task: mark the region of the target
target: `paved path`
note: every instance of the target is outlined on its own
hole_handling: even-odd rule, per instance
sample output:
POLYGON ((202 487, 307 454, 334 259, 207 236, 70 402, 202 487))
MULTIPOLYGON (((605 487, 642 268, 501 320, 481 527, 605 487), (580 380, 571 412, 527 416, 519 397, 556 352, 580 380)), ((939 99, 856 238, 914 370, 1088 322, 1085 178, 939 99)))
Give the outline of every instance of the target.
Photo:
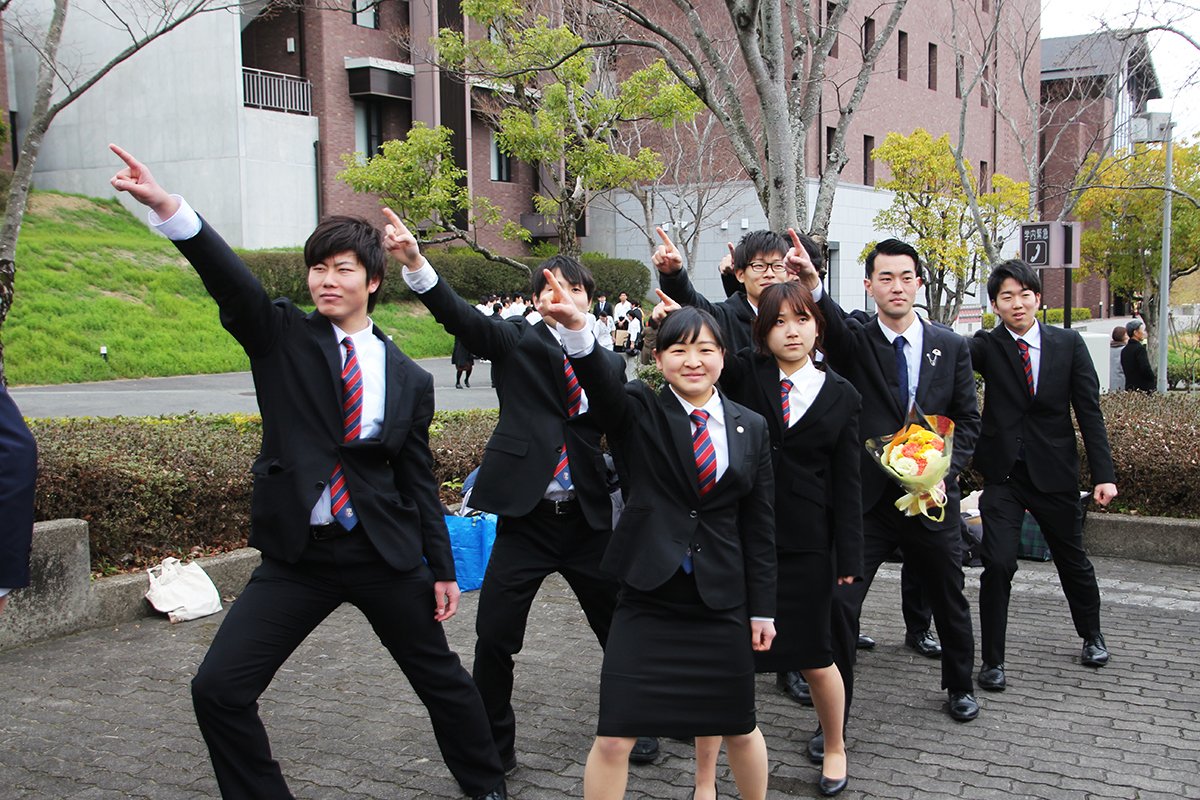
MULTIPOLYGON (((1060 799, 1200 798, 1200 570, 1097 558, 1112 663, 1098 672, 1078 665, 1079 650, 1052 565, 1022 562, 1013 595, 1008 692, 980 697, 984 711, 975 723, 956 724, 945 714, 936 665, 903 648, 897 568, 886 564, 868 600, 863 625, 881 644, 862 655, 851 735, 849 798, 1037 798, 1060 799)), ((216 785, 189 706, 188 683, 219 623, 219 616, 173 626, 157 620, 89 632, 0 653, 0 784, 5 798, 96 800, 131 798, 178 800, 216 797, 216 785)), ((262 709, 276 753, 298 799, 351 800, 460 797, 436 750, 424 710, 357 610, 343 606, 289 659, 264 697, 262 709)), ((525 649, 518 659, 516 698, 520 768, 509 778, 511 795, 519 799, 581 797, 583 765, 594 728, 600 653, 568 588, 557 578, 547 582, 535 603, 525 649)), ((800 753, 815 723, 812 710, 792 704, 775 692, 772 678, 758 680, 760 719, 771 753, 771 798, 815 797, 816 770, 800 753)), ((689 798, 690 745, 666 740, 658 764, 631 770, 630 798, 689 798)), ((476 594, 470 594, 448 629, 453 645, 470 661, 476 594)), ((722 759, 721 796, 737 796, 722 759)), ((979 570, 968 571, 968 597, 976 598, 979 570)))

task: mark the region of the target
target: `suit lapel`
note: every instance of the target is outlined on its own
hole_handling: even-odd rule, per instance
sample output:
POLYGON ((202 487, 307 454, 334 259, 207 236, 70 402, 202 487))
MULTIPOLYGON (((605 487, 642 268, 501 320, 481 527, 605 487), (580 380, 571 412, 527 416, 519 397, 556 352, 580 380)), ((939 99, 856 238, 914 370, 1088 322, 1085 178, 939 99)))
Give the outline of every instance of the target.
POLYGON ((381 440, 391 423, 399 418, 400 402, 403 394, 404 380, 402 365, 402 355, 398 347, 388 340, 379 328, 375 327, 373 333, 383 341, 385 346, 385 374, 384 378, 385 396, 385 408, 383 426, 380 436, 381 440))
POLYGON ((754 371, 754 379, 765 400, 764 408, 774 408, 774 413, 767 417, 768 422, 774 430, 786 433, 787 428, 784 423, 782 414, 781 387, 779 377, 779 367, 773 359, 756 359, 754 371))
POLYGON ((899 400, 899 381, 895 361, 895 352, 894 347, 886 338, 879 326, 878 317, 874 317, 868 324, 870 328, 869 338, 873 344, 871 350, 878 365, 878 374, 883 377, 886 387, 888 396, 892 399, 892 404, 901 422, 907 418, 907 410, 899 400))
POLYGON ((725 429, 729 459, 726 471, 716 483, 711 494, 720 491, 723 486, 731 485, 731 478, 742 469, 748 445, 746 438, 744 421, 740 410, 722 394, 721 399, 725 420, 725 429))
MULTIPOLYGON (((1001 348, 1005 354, 1005 358, 1013 372, 1014 379, 1019 390, 1018 393, 1028 405, 1032 400, 1029 395, 1023 364, 1016 341, 1006 328, 1002 324, 993 331, 993 336, 997 337, 1001 348)), ((1046 336, 1043 328, 1042 335, 1042 360, 1044 366, 1046 336)))
POLYGON ((554 336, 544 321, 534 326, 535 331, 543 345, 546 357, 551 367, 563 410, 567 410, 567 395, 565 371, 563 361, 565 355, 562 346, 554 336))
POLYGON ((699 499, 698 475, 692 439, 692 424, 681 404, 670 388, 666 385, 658 395, 658 401, 667 421, 668 435, 682 469, 679 473, 693 498, 699 499))
POLYGON ((330 380, 329 385, 333 393, 334 407, 337 411, 337 425, 341 426, 342 388, 342 359, 339 341, 331 323, 325 318, 314 311, 306 317, 312 335, 325 360, 330 380))
POLYGON ((798 432, 813 426, 827 421, 827 415, 833 406, 837 393, 831 385, 833 381, 827 371, 824 381, 814 401, 789 432, 798 432))

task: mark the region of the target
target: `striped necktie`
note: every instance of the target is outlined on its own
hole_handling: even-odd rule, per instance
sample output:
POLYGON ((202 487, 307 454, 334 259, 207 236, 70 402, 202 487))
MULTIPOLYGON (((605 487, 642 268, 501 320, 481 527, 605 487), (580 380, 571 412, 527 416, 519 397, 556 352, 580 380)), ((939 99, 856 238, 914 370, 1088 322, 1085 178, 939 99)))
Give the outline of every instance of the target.
MULTIPOLYGON (((350 442, 358 438, 361 432, 361 420, 363 397, 363 382, 352 339, 347 336, 343 341, 346 351, 346 357, 342 372, 343 394, 343 442, 350 442)), ((358 522, 350 501, 341 461, 339 460, 335 465, 330 484, 331 502, 331 511, 336 520, 347 530, 353 529, 358 522)))
POLYGON ((693 434, 693 447, 698 477, 698 486, 701 497, 705 496, 715 485, 717 467, 715 449, 707 430, 707 424, 710 414, 702 410, 696 410, 689 415, 695 427, 693 434))
POLYGON ((1029 344, 1023 339, 1017 339, 1017 345, 1020 355, 1030 397, 1035 397, 1035 384, 1032 367, 1031 359, 1029 353, 1029 344))
MULTIPOLYGON (((563 366, 566 383, 568 416, 573 417, 579 414, 581 406, 582 390, 569 359, 563 355, 563 366)), ((553 476, 555 481, 565 490, 570 489, 572 485, 567 448, 564 440, 561 450, 560 457, 553 476)))
POLYGON ((783 421, 786 428, 790 424, 790 394, 795 384, 789 379, 784 378, 780 382, 780 388, 782 412, 783 421))

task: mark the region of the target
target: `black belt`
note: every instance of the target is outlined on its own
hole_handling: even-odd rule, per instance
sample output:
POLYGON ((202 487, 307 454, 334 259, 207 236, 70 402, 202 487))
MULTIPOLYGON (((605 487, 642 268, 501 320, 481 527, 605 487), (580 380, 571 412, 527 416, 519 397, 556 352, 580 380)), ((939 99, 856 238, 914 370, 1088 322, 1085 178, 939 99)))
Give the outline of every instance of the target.
POLYGON ((356 524, 353 529, 348 530, 339 523, 335 521, 321 525, 310 525, 310 534, 312 539, 318 541, 332 540, 353 534, 359 530, 356 524))
POLYGON ((557 516, 562 516, 576 514, 581 512, 580 504, 578 500, 573 498, 568 500, 561 500, 557 501, 544 499, 538 502, 534 510, 539 513, 557 516))

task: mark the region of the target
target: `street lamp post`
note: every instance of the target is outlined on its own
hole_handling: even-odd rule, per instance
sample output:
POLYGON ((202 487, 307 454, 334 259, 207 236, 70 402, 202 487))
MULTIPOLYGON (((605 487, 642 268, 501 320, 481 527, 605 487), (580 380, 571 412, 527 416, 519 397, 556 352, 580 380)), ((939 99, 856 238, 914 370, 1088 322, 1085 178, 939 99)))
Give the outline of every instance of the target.
POLYGON ((1168 358, 1169 304, 1173 178, 1173 146, 1172 133, 1173 123, 1169 113, 1155 112, 1136 117, 1132 139, 1141 142, 1163 142, 1165 146, 1165 188, 1161 259, 1159 283, 1158 336, 1158 363, 1157 390, 1161 393, 1168 392, 1168 358))

